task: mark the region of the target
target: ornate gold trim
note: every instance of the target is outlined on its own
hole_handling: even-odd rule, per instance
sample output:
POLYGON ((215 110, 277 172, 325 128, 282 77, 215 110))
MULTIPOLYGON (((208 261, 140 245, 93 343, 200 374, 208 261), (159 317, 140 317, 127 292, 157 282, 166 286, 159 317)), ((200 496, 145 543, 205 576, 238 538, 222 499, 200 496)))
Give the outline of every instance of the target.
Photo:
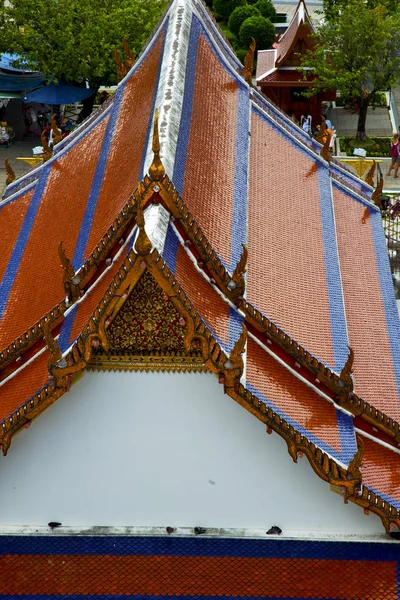
POLYGON ((43 131, 41 135, 41 141, 43 152, 43 162, 45 162, 49 160, 52 156, 52 148, 49 146, 47 138, 44 131, 43 131))
POLYGON ((149 174, 150 178, 154 181, 161 181, 165 174, 165 170, 163 165, 160 159, 160 146, 158 126, 158 109, 156 109, 155 112, 152 145, 152 150, 154 155, 152 163, 149 169, 149 174))
POLYGON ((6 157, 5 162, 5 166, 7 174, 6 183, 6 185, 8 185, 13 182, 16 178, 15 172, 13 170, 10 164, 9 159, 10 158, 6 157))
POLYGON ((366 183, 367 183, 372 187, 374 187, 374 177, 376 169, 376 164, 377 164, 375 160, 373 160, 373 163, 369 170, 368 170, 366 175, 365 178, 366 183))
POLYGON ((92 370, 105 371, 113 370, 118 371, 138 371, 181 372, 194 372, 196 371, 207 372, 203 357, 183 356, 142 356, 129 354, 120 356, 112 355, 93 355, 90 360, 87 367, 92 370))
POLYGON ((253 65, 256 46, 256 42, 254 38, 251 38, 251 43, 248 51, 244 59, 243 66, 242 74, 249 86, 252 86, 252 79, 253 65))
POLYGON ((377 185, 372 194, 371 198, 372 200, 379 209, 382 210, 382 205, 380 197, 381 197, 384 183, 384 179, 382 174, 381 173, 379 181, 377 185))

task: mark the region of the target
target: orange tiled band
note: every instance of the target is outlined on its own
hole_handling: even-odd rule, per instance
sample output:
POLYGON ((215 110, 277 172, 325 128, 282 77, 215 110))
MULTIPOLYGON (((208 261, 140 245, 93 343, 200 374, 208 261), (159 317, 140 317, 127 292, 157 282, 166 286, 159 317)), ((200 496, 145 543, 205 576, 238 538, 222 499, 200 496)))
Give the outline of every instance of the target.
POLYGON ((26 594, 71 595, 89 595, 178 596, 214 596, 270 598, 276 597, 291 598, 325 598, 346 599, 397 598, 396 562, 326 560, 294 558, 252 558, 217 556, 161 556, 59 555, 3 555, 0 559, 0 594, 7 596, 26 594))

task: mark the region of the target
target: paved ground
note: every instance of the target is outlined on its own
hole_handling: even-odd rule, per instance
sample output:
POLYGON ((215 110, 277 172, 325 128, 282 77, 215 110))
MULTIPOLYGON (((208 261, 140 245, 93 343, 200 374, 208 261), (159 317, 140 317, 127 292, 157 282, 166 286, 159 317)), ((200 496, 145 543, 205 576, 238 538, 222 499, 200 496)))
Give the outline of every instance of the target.
MULTIPOLYGON (((376 136, 378 137, 391 136, 393 132, 392 124, 389 116, 389 112, 387 108, 378 107, 374 110, 369 107, 366 124, 366 130, 367 136, 376 136)), ((342 108, 335 108, 330 110, 330 118, 339 136, 355 136, 357 129, 358 115, 353 113, 352 109, 342 108)))
POLYGON ((30 171, 33 168, 28 164, 22 161, 17 160, 17 157, 32 157, 32 148, 36 146, 40 145, 40 139, 28 137, 30 138, 24 138, 7 148, 0 145, 0 197, 3 196, 6 186, 6 179, 7 175, 5 165, 5 160, 8 156, 11 167, 18 178, 30 171))

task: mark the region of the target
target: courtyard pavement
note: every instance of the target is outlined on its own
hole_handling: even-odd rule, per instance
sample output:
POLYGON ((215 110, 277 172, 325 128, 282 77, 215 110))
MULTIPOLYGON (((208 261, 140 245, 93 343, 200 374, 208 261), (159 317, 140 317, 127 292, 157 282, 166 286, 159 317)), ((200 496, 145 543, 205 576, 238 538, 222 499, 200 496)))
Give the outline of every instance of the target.
POLYGON ((14 172, 17 178, 22 176, 32 170, 32 168, 29 164, 19 160, 17 160, 17 157, 33 157, 32 148, 41 144, 39 138, 28 137, 30 138, 23 138, 7 148, 4 146, 0 145, 0 199, 3 195, 6 188, 6 180, 7 176, 5 164, 5 160, 8 156, 10 165, 14 172))

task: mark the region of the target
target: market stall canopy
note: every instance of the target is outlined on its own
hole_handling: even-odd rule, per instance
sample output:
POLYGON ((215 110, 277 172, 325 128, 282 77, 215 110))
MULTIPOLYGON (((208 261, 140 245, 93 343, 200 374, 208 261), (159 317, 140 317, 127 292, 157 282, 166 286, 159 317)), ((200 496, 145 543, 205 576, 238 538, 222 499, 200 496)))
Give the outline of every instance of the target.
POLYGON ((63 104, 72 104, 81 101, 95 93, 93 89, 82 88, 77 86, 70 86, 63 82, 59 82, 58 84, 52 83, 41 87, 27 94, 27 102, 34 102, 52 104, 58 105, 63 104))
MULTIPOLYGON (((34 88, 43 84, 44 80, 42 73, 38 71, 33 72, 25 68, 17 67, 13 66, 13 63, 20 58, 18 55, 13 54, 3 53, 0 58, 0 90, 3 92, 23 92, 34 88)), ((14 95, 10 95, 9 97, 14 97, 14 95)))

